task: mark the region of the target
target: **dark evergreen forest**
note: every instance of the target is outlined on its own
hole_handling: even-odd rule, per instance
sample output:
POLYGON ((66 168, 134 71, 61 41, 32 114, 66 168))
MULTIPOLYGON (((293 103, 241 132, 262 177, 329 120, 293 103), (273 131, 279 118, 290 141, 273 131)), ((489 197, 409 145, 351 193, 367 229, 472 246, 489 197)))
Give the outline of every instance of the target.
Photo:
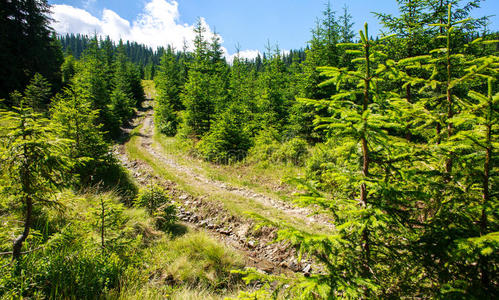
MULTIPOLYGON (((164 54, 166 50, 164 47, 160 47, 154 50, 150 47, 134 42, 124 41, 125 52, 129 60, 133 63, 139 66, 143 79, 149 80, 154 78, 159 67, 161 58, 164 54)), ((64 36, 58 36, 57 38, 61 44, 63 52, 67 54, 69 53, 78 60, 80 57, 90 44, 92 37, 86 35, 76 34, 67 34, 64 36)), ((300 63, 305 60, 305 50, 290 50, 288 54, 283 54, 282 59, 283 62, 287 67, 294 63, 300 63)), ((117 50, 117 45, 107 37, 99 40, 100 44, 110 52, 112 53, 117 50)), ((259 55, 254 59, 250 60, 256 70, 261 71, 263 66, 262 60, 266 59, 266 54, 263 54, 263 58, 259 55)), ((180 59, 181 52, 177 52, 177 60, 180 59)))

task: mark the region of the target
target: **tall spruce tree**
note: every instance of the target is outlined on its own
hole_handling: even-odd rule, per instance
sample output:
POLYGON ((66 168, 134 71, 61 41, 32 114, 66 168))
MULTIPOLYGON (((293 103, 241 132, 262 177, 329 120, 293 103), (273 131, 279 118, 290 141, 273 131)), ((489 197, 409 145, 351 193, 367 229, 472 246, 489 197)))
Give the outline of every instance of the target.
POLYGON ((470 187, 468 191, 468 198, 470 202, 466 212, 476 223, 473 237, 468 236, 457 242, 459 250, 455 255, 461 259, 477 262, 476 266, 472 266, 468 274, 471 280, 470 288, 475 290, 474 294, 484 298, 497 296, 497 285, 493 278, 497 271, 498 254, 493 249, 497 249, 499 241, 499 225, 495 216, 497 209, 497 196, 494 192, 498 187, 497 147, 499 139, 499 112, 497 108, 499 101, 499 93, 495 82, 499 69, 499 57, 489 57, 480 60, 483 65, 484 60, 495 61, 495 67, 487 76, 487 93, 483 94, 472 90, 467 94, 471 99, 463 109, 459 117, 455 119, 456 124, 466 128, 457 132, 453 141, 459 144, 459 156, 466 167, 462 181, 465 185, 470 187))
POLYGON ((348 8, 345 3, 343 9, 343 13, 339 18, 339 25, 340 41, 343 43, 348 43, 353 42, 353 39, 355 36, 353 29, 354 24, 352 20, 353 18, 351 14, 349 13, 348 8))
POLYGON ((75 74, 76 63, 73 55, 70 54, 65 57, 64 62, 61 66, 62 80, 63 87, 68 85, 75 74))
POLYGON ((176 58, 174 50, 172 46, 168 46, 161 59, 161 64, 155 79, 155 83, 157 94, 155 112, 155 121, 156 127, 160 132, 171 136, 175 135, 177 131, 178 119, 176 112, 183 109, 183 105, 180 98, 181 90, 181 84, 182 80, 180 66, 176 58))
POLYGON ((51 84, 40 74, 36 73, 28 85, 25 90, 25 104, 32 108, 34 111, 39 112, 44 111, 49 103, 51 94, 52 94, 51 88, 51 84))
MULTIPOLYGON (((403 259, 404 248, 412 238, 404 224, 407 217, 403 209, 411 200, 404 200, 404 195, 414 193, 408 187, 407 175, 411 172, 402 172, 400 164, 411 165, 404 142, 389 133, 398 127, 396 109, 389 100, 394 95, 389 91, 383 89, 383 83, 396 75, 395 62, 389 59, 375 41, 368 39, 367 24, 364 29, 360 32, 360 43, 338 44, 349 49, 345 51, 354 56, 352 68, 320 67, 321 75, 329 78, 321 85, 334 85, 337 90, 329 99, 321 100, 300 99, 310 104, 326 108, 331 115, 317 118, 316 125, 336 137, 338 145, 335 149, 337 164, 328 174, 334 181, 332 196, 322 192, 313 184, 303 180, 297 180, 298 184, 307 191, 299 200, 302 205, 320 207, 322 212, 329 213, 334 221, 334 229, 328 234, 315 234, 276 224, 271 225, 280 227, 278 240, 288 241, 296 246, 300 255, 309 255, 321 263, 324 271, 309 276, 283 282, 289 292, 305 297, 336 298, 385 298, 403 295, 398 283, 416 282, 417 271, 412 270, 414 265, 409 259, 403 259)), ((275 277, 265 277, 268 281, 280 280, 275 277)))
POLYGON ((60 67, 63 61, 63 57, 60 45, 56 39, 50 26, 50 7, 46 0, 16 0, 10 1, 2 0, 0 6, 0 59, 0 98, 7 99, 10 92, 23 89, 35 73, 40 73, 51 83, 53 88, 57 89, 60 85, 60 67))
POLYGON ((194 56, 189 68, 187 81, 184 88, 181 98, 186 110, 185 117, 185 121, 191 135, 198 137, 203 135, 210 130, 211 122, 217 107, 223 105, 223 100, 226 96, 225 85, 223 75, 221 68, 222 61, 219 41, 216 36, 210 45, 205 36, 206 29, 200 18, 194 30, 196 36, 194 41, 195 47, 194 56))
POLYGON ((135 106, 136 102, 133 96, 132 89, 130 82, 127 57, 125 52, 125 48, 121 40, 114 60, 113 68, 114 66, 113 79, 113 87, 110 96, 111 111, 119 120, 120 125, 126 125, 133 114, 133 109, 135 106))
POLYGON ((119 124, 120 126, 120 119, 112 113, 110 105, 111 81, 108 72, 108 66, 105 58, 98 44, 97 38, 95 36, 90 42, 82 57, 78 63, 76 73, 73 78, 75 85, 87 91, 92 100, 92 108, 99 110, 99 123, 103 124, 103 130, 106 131, 109 138, 118 136, 120 133, 119 124))
POLYGON ((73 84, 63 89, 64 90, 55 97, 51 111, 51 121, 56 129, 55 133, 59 137, 70 140, 68 156, 73 162, 71 170, 71 174, 75 175, 75 185, 81 187, 96 184, 103 179, 99 171, 106 165, 114 163, 113 159, 109 154, 109 146, 104 140, 101 130, 102 125, 98 123, 99 112, 93 108, 92 99, 88 91, 81 86, 73 84))
POLYGON ((268 44, 267 49, 267 57, 264 61, 264 70, 260 75, 258 79, 259 93, 257 96, 257 100, 259 112, 260 123, 262 129, 270 127, 282 129, 287 122, 286 116, 288 116, 288 106, 290 102, 291 96, 288 89, 289 85, 288 78, 286 73, 285 66, 282 60, 281 52, 277 46, 273 49, 268 44))

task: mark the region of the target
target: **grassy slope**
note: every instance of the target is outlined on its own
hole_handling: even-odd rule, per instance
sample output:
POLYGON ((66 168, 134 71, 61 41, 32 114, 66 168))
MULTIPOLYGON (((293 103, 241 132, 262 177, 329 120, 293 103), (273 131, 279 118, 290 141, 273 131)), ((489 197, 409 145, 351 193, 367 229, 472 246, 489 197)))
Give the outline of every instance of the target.
MULTIPOLYGON (((45 208, 39 213, 48 229, 54 232, 47 237, 49 241, 44 244, 36 244, 37 237, 42 235, 41 231, 33 229, 27 248, 42 248, 26 257, 30 263, 25 266, 27 275, 23 277, 10 277, 15 269, 8 256, 0 256, 0 265, 5 267, 0 270, 0 299, 18 298, 20 294, 28 295, 35 291, 41 291, 56 298, 74 297, 76 295, 90 299, 102 297, 108 299, 164 299, 170 297, 174 299, 223 299, 227 296, 237 295, 238 290, 246 288, 239 278, 230 274, 230 270, 243 268, 243 259, 238 253, 210 237, 202 231, 187 230, 185 234, 175 236, 157 229, 153 218, 142 208, 127 208, 120 204, 120 197, 112 193, 96 193, 76 194, 68 190, 56 195, 64 210, 45 208), (105 259, 101 259, 100 236, 99 228, 95 227, 99 203, 102 197, 109 199, 115 205, 122 207, 126 222, 120 230, 107 229, 106 233, 109 248, 113 243, 114 238, 121 235, 130 241, 123 244, 126 249, 108 252, 105 259), (118 286, 111 285, 107 291, 101 291, 95 288, 95 280, 101 280, 112 274, 119 276, 118 286), (102 263, 111 265, 116 258, 123 256, 127 257, 118 264, 125 270, 119 271, 110 268, 103 268, 102 263), (72 261, 72 268, 62 273, 59 271, 68 267, 68 261, 72 261), (19 286, 14 290, 4 290, 11 285, 19 286), (99 274, 95 269, 108 271, 99 274)), ((0 238, 0 252, 10 250, 10 234, 2 234, 0 238)), ((1 229, 9 233, 15 232, 19 228, 14 223, 1 229)))

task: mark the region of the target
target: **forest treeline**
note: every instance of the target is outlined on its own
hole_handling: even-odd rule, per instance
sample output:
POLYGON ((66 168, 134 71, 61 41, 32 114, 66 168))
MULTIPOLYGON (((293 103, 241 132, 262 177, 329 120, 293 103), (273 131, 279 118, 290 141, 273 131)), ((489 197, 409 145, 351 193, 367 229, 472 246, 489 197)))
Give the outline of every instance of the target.
MULTIPOLYGON (((142 79, 150 80, 155 77, 162 57, 167 50, 165 47, 159 47, 155 50, 145 45, 136 42, 124 41, 125 52, 130 61, 138 66, 140 70, 142 79)), ((73 33, 59 36, 56 37, 60 42, 64 53, 73 55, 78 60, 82 54, 90 44, 93 37, 86 35, 73 33)), ((282 59, 285 64, 289 66, 295 61, 300 62, 305 59, 305 50, 290 50, 289 53, 283 53, 282 59)), ((113 52, 117 50, 117 44, 108 37, 103 38, 99 36, 99 43, 103 45, 107 52, 113 52)), ((262 60, 267 58, 264 52, 263 57, 259 54, 252 60, 257 70, 262 70, 262 60)), ((192 58, 192 54, 186 51, 188 45, 185 45, 182 52, 178 51, 176 53, 178 59, 183 55, 192 58)))
MULTIPOLYGON (((260 289, 240 293, 242 299, 282 297, 310 299, 354 298, 367 299, 394 298, 495 299, 499 290, 498 273, 498 109, 499 35, 487 30, 487 18, 475 19, 469 17, 481 0, 398 0, 399 14, 376 13, 384 29, 380 37, 371 37, 367 23, 357 35, 348 8, 336 13, 328 4, 305 49, 283 53, 277 46, 267 45, 265 54, 249 61, 236 55, 231 64, 224 59, 219 36, 208 38, 200 20, 195 27, 194 50, 176 49, 168 45, 155 51, 133 42, 113 42, 106 38, 71 35, 58 38, 49 26, 47 1, 21 0, 1 3, 0 83, 1 113, 0 126, 0 214, 3 220, 0 235, 0 296, 6 298, 29 297, 64 297, 91 298, 117 295, 129 286, 147 286, 156 261, 192 251, 195 262, 184 257, 163 263, 188 266, 183 282, 224 291, 240 276, 260 289), (189 154, 215 164, 292 166, 305 169, 303 177, 285 179, 301 191, 295 201, 330 217, 334 226, 328 234, 314 234, 256 216, 262 224, 279 228, 277 240, 295 246, 297 255, 314 261, 310 274, 270 275, 251 269, 230 273, 230 268, 240 269, 241 263, 230 253, 202 237, 194 236, 186 242, 151 243, 171 228, 176 212, 164 190, 154 186, 140 191, 110 150, 145 99, 141 79, 154 79, 157 95, 154 103, 156 132, 186 142, 189 154)), ((180 280, 167 281, 162 285, 174 287, 180 280)))

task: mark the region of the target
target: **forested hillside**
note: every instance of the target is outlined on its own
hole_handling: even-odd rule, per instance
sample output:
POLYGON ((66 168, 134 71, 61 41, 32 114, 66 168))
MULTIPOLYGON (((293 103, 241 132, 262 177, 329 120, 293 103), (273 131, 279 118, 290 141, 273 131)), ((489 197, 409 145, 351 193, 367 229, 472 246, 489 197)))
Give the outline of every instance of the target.
MULTIPOLYGON (((151 79, 154 77, 156 68, 159 63, 159 60, 165 49, 160 48, 155 51, 151 48, 135 42, 123 41, 124 52, 127 58, 138 67, 141 73, 141 77, 145 79, 151 79)), ((78 59, 79 59, 91 44, 92 38, 88 36, 79 34, 67 34, 64 36, 59 36, 58 39, 61 44, 63 52, 69 54, 78 59)), ((118 45, 107 37, 103 39, 99 36, 99 42, 108 56, 112 56, 118 49, 118 45)))
POLYGON ((383 33, 374 37, 366 23, 357 35, 348 7, 336 12, 327 4, 303 50, 285 52, 267 43, 266 53, 250 60, 237 55, 229 62, 224 55, 219 35, 209 35, 200 18, 194 28, 194 49, 176 49, 169 45, 155 49, 133 42, 71 34, 57 37, 49 26, 47 1, 27 0, 2 3, 1 22, 0 149, 0 298, 222 299, 226 297, 242 299, 497 299, 499 287, 498 143, 499 131, 499 33, 487 30, 487 17, 471 18, 480 0, 393 0, 399 14, 374 13, 383 27, 383 33))
MULTIPOLYGON (((141 72, 142 78, 148 80, 153 79, 156 75, 162 57, 166 51, 165 47, 160 47, 154 50, 150 47, 134 42, 124 41, 125 52, 130 61, 138 66, 141 72)), ((86 35, 76 34, 67 34, 64 36, 58 36, 57 38, 61 43, 63 52, 72 54, 75 58, 79 59, 82 54, 89 46, 92 38, 86 35)), ((288 66, 294 63, 301 63, 305 58, 305 50, 291 50, 287 53, 282 53, 282 59, 283 63, 288 66)), ((110 54, 117 51, 117 45, 106 36, 103 40, 101 36, 99 41, 105 49, 106 53, 110 54)), ((258 54, 256 58, 247 61, 253 64, 257 71, 261 71, 263 66, 262 59, 266 59, 266 54, 262 56, 258 54)), ((191 57, 189 52, 184 49, 184 53, 176 51, 177 61, 182 55, 191 57)))

